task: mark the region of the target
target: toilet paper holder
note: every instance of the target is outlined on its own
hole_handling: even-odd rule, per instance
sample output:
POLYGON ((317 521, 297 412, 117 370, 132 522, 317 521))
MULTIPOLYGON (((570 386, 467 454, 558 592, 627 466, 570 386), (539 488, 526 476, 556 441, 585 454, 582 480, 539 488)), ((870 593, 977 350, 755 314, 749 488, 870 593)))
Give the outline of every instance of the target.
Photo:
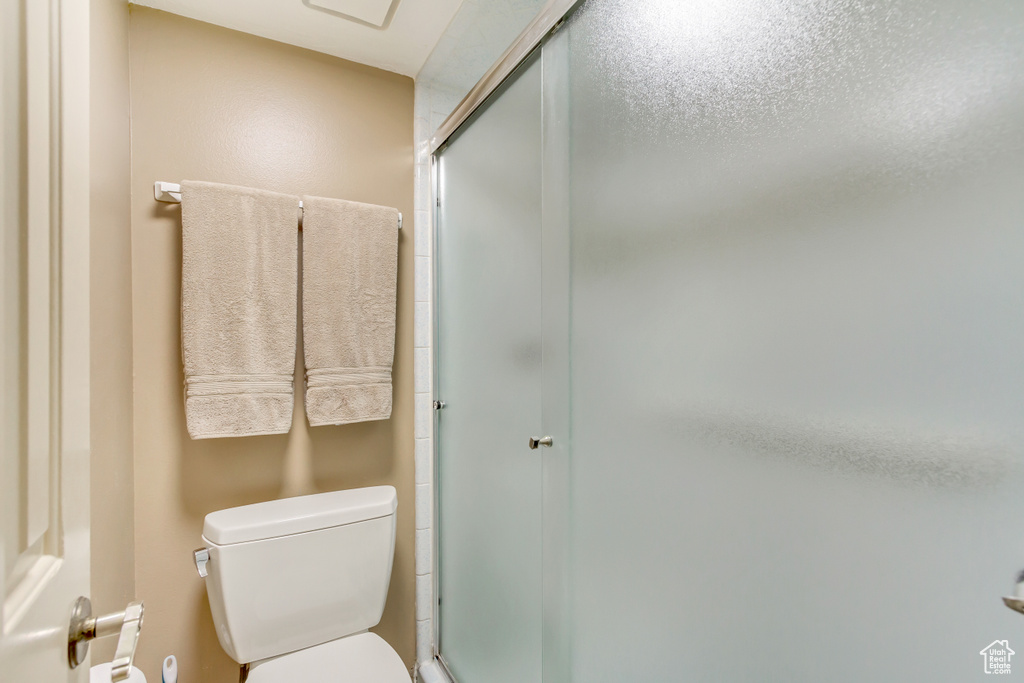
POLYGON ((125 680, 130 676, 134 657, 143 621, 144 605, 142 601, 130 602, 124 611, 96 617, 92 616, 91 600, 83 596, 78 598, 74 606, 70 622, 68 640, 68 662, 71 669, 76 668, 85 658, 91 640, 112 635, 119 634, 111 671, 111 680, 115 682, 125 680))

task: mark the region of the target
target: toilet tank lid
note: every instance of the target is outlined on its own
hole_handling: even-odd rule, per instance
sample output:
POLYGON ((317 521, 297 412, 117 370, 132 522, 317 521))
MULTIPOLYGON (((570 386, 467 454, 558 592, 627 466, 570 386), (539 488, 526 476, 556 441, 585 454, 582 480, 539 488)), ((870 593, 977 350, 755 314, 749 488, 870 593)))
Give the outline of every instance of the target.
POLYGON ((219 546, 296 534, 355 523, 394 514, 397 507, 397 493, 393 486, 377 486, 310 495, 276 500, 217 511, 206 515, 203 530, 205 540, 219 546))

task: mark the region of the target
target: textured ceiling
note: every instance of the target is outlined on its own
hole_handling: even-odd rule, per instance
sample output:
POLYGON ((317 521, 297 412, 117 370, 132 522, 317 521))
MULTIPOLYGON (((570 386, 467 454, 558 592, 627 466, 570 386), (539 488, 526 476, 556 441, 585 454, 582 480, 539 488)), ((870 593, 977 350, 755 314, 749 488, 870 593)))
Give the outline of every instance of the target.
POLYGON ((463 0, 399 0, 388 24, 382 29, 307 6, 302 0, 135 0, 138 4, 317 51, 415 77, 461 4, 463 0))

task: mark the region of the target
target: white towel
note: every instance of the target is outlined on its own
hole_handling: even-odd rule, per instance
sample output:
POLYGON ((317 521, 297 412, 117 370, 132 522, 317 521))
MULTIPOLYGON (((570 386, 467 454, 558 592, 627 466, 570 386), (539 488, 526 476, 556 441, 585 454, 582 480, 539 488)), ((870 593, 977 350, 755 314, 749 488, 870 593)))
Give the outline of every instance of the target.
POLYGON ((398 228, 398 209, 333 199, 303 196, 303 337, 306 378, 305 406, 309 424, 313 426, 390 419, 392 404, 391 374, 395 342, 398 228))
POLYGON ((296 341, 298 197, 241 187, 194 181, 182 182, 182 352, 184 365, 186 422, 189 434, 193 439, 287 433, 292 422, 296 341))

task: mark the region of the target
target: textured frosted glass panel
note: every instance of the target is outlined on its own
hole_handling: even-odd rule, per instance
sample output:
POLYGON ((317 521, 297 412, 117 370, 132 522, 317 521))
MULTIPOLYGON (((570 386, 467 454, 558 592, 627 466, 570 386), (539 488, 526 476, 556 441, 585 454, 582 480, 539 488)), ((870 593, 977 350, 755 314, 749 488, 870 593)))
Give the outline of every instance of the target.
POLYGON ((1020 1, 591 0, 571 24, 572 426, 572 651, 573 681, 965 681, 984 677, 981 650, 998 637, 1022 652, 1024 618, 1001 605, 1024 561, 1024 9, 1020 1))
POLYGON ((540 428, 541 366, 541 69, 537 61, 518 75, 440 155, 441 203, 438 252, 439 397, 447 403, 439 418, 439 458, 440 648, 443 656, 460 683, 526 683, 540 680, 541 650, 541 451, 529 450, 526 442, 540 428))

